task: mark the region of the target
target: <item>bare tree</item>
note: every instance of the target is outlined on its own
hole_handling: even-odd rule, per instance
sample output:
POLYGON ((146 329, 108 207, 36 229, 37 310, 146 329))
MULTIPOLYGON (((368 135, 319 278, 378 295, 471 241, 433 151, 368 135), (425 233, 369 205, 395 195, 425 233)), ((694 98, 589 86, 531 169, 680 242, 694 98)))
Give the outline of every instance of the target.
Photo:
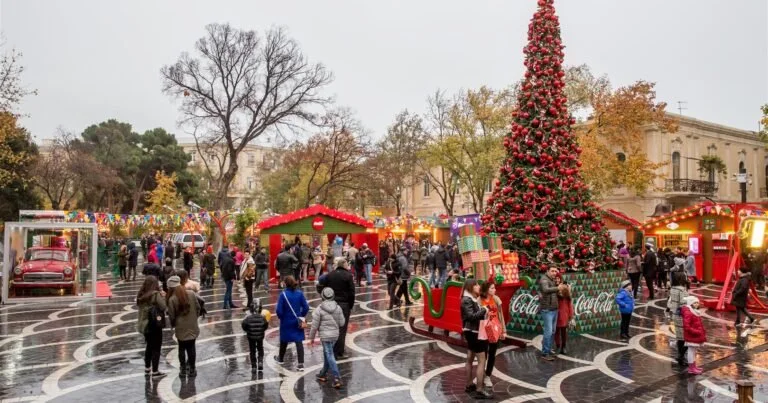
MULTIPOLYGON (((438 195, 448 215, 454 215, 455 202, 458 191, 457 175, 451 172, 435 162, 426 151, 421 149, 415 161, 420 173, 438 195)), ((449 117, 451 103, 442 90, 438 90, 427 99, 428 105, 428 110, 425 116, 426 130, 429 142, 441 143, 443 139, 451 135, 451 127, 449 117)))
MULTIPOLYGON (((13 111, 23 98, 28 95, 36 95, 37 91, 24 87, 21 82, 21 76, 25 69, 21 62, 22 53, 12 48, 0 57, 0 110, 9 111, 13 111)), ((4 41, 0 41, 0 48, 4 48, 4 41)))
POLYGON ((332 81, 332 75, 320 64, 311 64, 302 53, 297 43, 282 28, 270 29, 263 38, 255 32, 232 28, 229 24, 211 24, 206 27, 206 35, 195 43, 196 57, 183 53, 176 63, 162 68, 163 92, 170 96, 181 99, 181 123, 192 125, 197 143, 207 149, 223 148, 221 170, 209 172, 214 179, 215 195, 212 208, 221 208, 226 202, 227 192, 238 171, 237 157, 246 145, 268 131, 314 121, 313 107, 326 105, 330 99, 319 95, 319 90, 332 81))

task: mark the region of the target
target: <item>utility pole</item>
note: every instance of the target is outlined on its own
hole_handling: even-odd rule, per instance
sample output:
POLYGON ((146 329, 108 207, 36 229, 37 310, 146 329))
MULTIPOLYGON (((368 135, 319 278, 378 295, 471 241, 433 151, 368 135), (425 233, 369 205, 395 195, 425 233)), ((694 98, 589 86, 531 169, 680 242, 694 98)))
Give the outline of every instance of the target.
POLYGON ((687 105, 687 101, 677 101, 678 106, 678 110, 681 117, 683 114, 683 110, 687 110, 688 108, 684 106, 687 105))

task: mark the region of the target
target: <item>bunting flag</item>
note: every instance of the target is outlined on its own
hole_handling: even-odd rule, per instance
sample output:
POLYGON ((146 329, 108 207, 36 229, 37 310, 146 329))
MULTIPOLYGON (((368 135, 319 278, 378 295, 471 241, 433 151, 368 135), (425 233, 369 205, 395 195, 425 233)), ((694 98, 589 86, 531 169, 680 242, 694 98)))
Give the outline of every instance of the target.
POLYGON ((235 211, 204 211, 192 213, 156 214, 118 214, 78 210, 76 211, 65 211, 65 222, 80 223, 95 223, 101 225, 116 225, 114 224, 133 226, 161 226, 170 224, 179 225, 188 223, 209 224, 213 216, 218 219, 230 214, 235 213, 235 211))

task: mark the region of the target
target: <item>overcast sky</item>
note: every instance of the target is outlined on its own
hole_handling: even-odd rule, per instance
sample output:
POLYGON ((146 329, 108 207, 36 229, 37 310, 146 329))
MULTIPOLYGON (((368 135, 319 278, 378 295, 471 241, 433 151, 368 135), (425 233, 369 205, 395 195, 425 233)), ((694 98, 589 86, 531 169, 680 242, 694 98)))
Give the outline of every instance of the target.
MULTIPOLYGON (((58 126, 79 132, 90 124, 113 118, 129 122, 139 131, 161 126, 179 134, 177 105, 161 93, 160 66, 174 62, 182 51, 191 51, 195 41, 203 35, 204 24, 227 21, 237 27, 262 31, 273 25, 286 26, 310 59, 324 63, 337 77, 327 91, 339 104, 353 108, 364 125, 379 137, 399 110, 424 111, 426 97, 437 88, 453 91, 481 86, 504 87, 518 80, 523 71, 522 54, 528 23, 536 5, 536 0, 401 0, 246 1, 68 0, 64 1, 0 0, 0 27, 8 44, 24 52, 25 83, 40 93, 26 100, 21 109, 30 116, 22 122, 38 139, 52 136, 58 126)), ((768 102, 768 11, 766 0, 558 0, 556 4, 562 24, 567 64, 589 64, 594 72, 608 75, 616 87, 641 79, 656 82, 659 99, 669 102, 671 110, 677 111, 677 101, 687 101, 685 115, 743 129, 756 130, 760 105, 768 102)))

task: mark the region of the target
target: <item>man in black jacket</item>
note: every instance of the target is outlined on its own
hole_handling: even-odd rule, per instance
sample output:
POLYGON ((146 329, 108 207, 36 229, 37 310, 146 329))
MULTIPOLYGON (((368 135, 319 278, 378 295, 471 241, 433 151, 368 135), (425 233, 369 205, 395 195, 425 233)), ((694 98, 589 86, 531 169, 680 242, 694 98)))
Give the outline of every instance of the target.
POLYGON ((255 257, 255 268, 256 272, 255 283, 255 289, 257 292, 262 281, 264 284, 265 289, 268 293, 269 289, 269 282, 268 271, 269 267, 268 259, 265 248, 261 248, 258 253, 255 257))
POLYGON ((225 283, 226 287, 223 304, 223 309, 233 309, 238 307, 232 302, 232 293, 233 283, 236 276, 236 270, 233 258, 229 252, 220 256, 222 262, 220 266, 221 276, 225 283))
POLYGON ((279 290, 283 288, 284 280, 289 276, 294 276, 294 269, 299 263, 299 261, 294 254, 291 253, 291 245, 286 245, 283 252, 278 255, 276 259, 276 265, 277 271, 280 277, 280 281, 278 285, 279 290))
POLYGON ((384 265, 384 269, 387 276, 387 288, 390 301, 388 309, 393 309, 393 307, 400 305, 399 299, 396 296, 397 287, 399 283, 401 274, 401 268, 396 255, 390 255, 388 261, 384 265))
POLYGON ((138 251, 134 244, 129 242, 128 268, 128 277, 130 280, 132 272, 132 280, 135 281, 136 279, 136 272, 138 261, 138 251))
POLYGON ((653 300, 655 298, 654 293, 654 280, 656 277, 656 273, 658 265, 658 259, 656 254, 653 250, 652 245, 646 243, 646 253, 642 263, 643 269, 643 275, 645 278, 649 294, 649 300, 653 300))
POLYGON ((334 301, 341 307, 345 320, 345 324, 339 328, 339 336, 334 346, 334 354, 338 360, 344 356, 345 348, 345 341, 351 310, 355 302, 355 286, 353 277, 349 270, 349 265, 345 258, 339 257, 334 260, 335 270, 327 274, 319 285, 318 292, 322 293, 322 288, 329 287, 334 290, 334 301))
POLYGON ((160 266, 155 263, 144 263, 142 273, 145 276, 151 275, 156 277, 158 280, 162 281, 163 279, 163 274, 161 269, 160 266))
POLYGON ((439 287, 443 287, 445 283, 447 274, 447 267, 449 258, 446 249, 440 244, 434 255, 435 262, 435 266, 438 273, 438 277, 439 287))
POLYGON ((405 296, 405 306, 411 306, 412 304, 407 291, 408 283, 411 277, 412 271, 407 254, 409 252, 404 249, 398 252, 397 257, 398 264, 401 268, 401 272, 399 282, 399 288, 396 294, 396 299, 399 305, 401 299, 404 294, 405 296))

